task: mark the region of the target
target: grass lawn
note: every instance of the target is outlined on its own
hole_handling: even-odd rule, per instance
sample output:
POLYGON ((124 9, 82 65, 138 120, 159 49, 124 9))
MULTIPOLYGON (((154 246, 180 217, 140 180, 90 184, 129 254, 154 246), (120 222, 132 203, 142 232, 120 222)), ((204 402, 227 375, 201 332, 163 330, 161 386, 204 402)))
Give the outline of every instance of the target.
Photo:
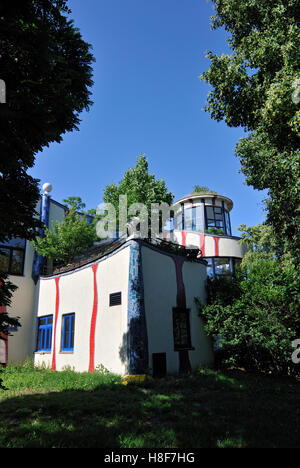
POLYGON ((22 367, 11 366, 0 373, 3 383, 7 390, 0 390, 0 448, 27 447, 58 447, 77 448, 81 447, 118 448, 173 448, 246 447, 300 447, 300 382, 292 379, 250 374, 238 371, 222 371, 203 370, 186 377, 171 376, 167 378, 145 383, 123 385, 119 377, 112 375, 78 373, 71 371, 55 372, 45 369, 33 369, 30 364, 22 367))

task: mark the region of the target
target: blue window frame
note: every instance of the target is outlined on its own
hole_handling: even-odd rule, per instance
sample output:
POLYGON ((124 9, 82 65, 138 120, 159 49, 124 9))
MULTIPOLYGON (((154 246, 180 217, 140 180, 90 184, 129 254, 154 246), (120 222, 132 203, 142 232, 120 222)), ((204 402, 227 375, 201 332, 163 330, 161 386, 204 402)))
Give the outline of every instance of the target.
POLYGON ((69 314, 63 315, 62 331, 62 345, 61 347, 62 351, 73 351, 74 349, 74 337, 75 319, 75 315, 76 314, 73 313, 69 314))
POLYGON ((39 318, 38 329, 37 350, 43 352, 41 351, 47 352, 51 351, 52 335, 53 316, 52 315, 50 316, 41 317, 39 318))

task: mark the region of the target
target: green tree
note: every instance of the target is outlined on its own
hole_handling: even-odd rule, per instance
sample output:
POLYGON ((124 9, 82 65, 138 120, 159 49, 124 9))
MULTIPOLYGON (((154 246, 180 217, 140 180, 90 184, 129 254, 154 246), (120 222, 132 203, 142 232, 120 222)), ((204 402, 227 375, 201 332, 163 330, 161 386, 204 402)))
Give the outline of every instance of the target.
POLYGON ((71 197, 66 198, 68 199, 63 199, 62 201, 67 207, 72 208, 79 212, 84 210, 86 206, 84 202, 83 204, 81 197, 73 196, 71 197))
POLYGON ((17 288, 17 286, 12 283, 8 277, 8 273, 0 272, 0 306, 10 306, 13 293, 17 288))
POLYGON ((5 312, 0 314, 0 340, 6 340, 8 336, 12 336, 12 335, 9 330, 10 327, 20 327, 21 323, 19 322, 19 318, 15 317, 10 317, 7 312, 5 312))
POLYGON ((220 277, 209 279, 207 285, 207 304, 200 307, 200 315, 204 320, 207 333, 211 336, 222 336, 222 346, 215 356, 226 363, 252 370, 269 371, 281 373, 299 373, 299 369, 292 361, 292 342, 300 337, 300 312, 299 308, 300 298, 300 279, 297 268, 288 256, 283 259, 276 256, 276 243, 270 227, 265 225, 247 227, 243 226, 239 229, 242 231, 241 242, 247 244, 248 252, 244 258, 240 269, 232 279, 227 279, 220 277))
POLYGON ((33 167, 36 155, 52 142, 61 142, 64 133, 78 129, 80 113, 91 106, 90 93, 92 70, 91 66, 93 59, 90 50, 90 45, 84 42, 79 31, 68 17, 69 11, 66 0, 28 0, 14 1, 2 0, 0 7, 0 78, 6 83, 6 103, 0 104, 0 216, 1 220, 0 231, 0 243, 12 237, 33 238, 40 223, 38 217, 34 217, 36 204, 39 198, 38 181, 27 174, 28 169, 33 167))
POLYGON ((217 192, 210 190, 207 186, 195 185, 193 188, 192 194, 200 194, 204 193, 213 194, 217 194, 217 192))
POLYGON ((85 215, 89 220, 89 222, 94 222, 95 225, 98 219, 97 212, 96 214, 96 209, 93 209, 85 210, 86 206, 86 204, 82 202, 82 201, 81 197, 76 196, 72 196, 62 200, 65 205, 70 209, 72 209, 72 208, 79 213, 81 213, 85 215))
MULTIPOLYGON (((150 219, 151 215, 151 204, 158 204, 165 203, 171 206, 174 198, 173 193, 169 192, 163 179, 157 180, 154 174, 149 174, 148 167, 148 161, 144 154, 140 153, 135 166, 127 170, 118 185, 115 183, 107 186, 104 191, 103 199, 104 203, 109 203, 113 205, 116 212, 117 226, 119 222, 119 200, 121 195, 127 195, 127 206, 129 207, 136 203, 143 204, 146 208, 150 219)), ((132 216, 128 212, 127 221, 129 221, 132 216)))
POLYGON ((95 241, 99 240, 97 237, 95 225, 96 221, 95 219, 90 220, 86 213, 80 214, 76 211, 75 205, 73 205, 63 221, 57 221, 52 223, 52 228, 44 231, 44 237, 37 237, 33 242, 34 247, 39 254, 46 258, 52 259, 59 264, 67 264, 76 257, 85 253, 89 248, 93 247, 95 241))
POLYGON ((274 229, 278 253, 291 252, 298 263, 300 256, 299 215, 300 174, 299 169, 299 140, 300 118, 299 102, 300 80, 299 68, 300 63, 299 6, 297 0, 214 0, 215 14, 212 19, 212 29, 224 27, 228 35, 228 43, 233 53, 218 56, 210 51, 207 55, 211 62, 209 69, 201 75, 202 79, 212 86, 205 109, 217 121, 223 120, 231 127, 243 127, 248 134, 238 142, 235 151, 241 162, 241 169, 245 176, 247 184, 259 190, 268 189, 268 197, 266 201, 267 221, 274 229))

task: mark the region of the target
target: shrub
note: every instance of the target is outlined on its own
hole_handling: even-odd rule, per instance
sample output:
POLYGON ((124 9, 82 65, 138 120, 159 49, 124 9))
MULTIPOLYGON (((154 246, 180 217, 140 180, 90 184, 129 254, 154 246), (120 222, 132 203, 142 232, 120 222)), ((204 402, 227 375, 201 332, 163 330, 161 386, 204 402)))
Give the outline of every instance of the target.
POLYGON ((220 349, 216 352, 216 364, 230 364, 250 370, 254 370, 288 374, 300 374, 300 369, 292 361, 292 341, 300 337, 299 291, 300 282, 297 268, 292 264, 283 265, 275 258, 268 258, 258 255, 251 257, 251 262, 241 268, 234 278, 230 279, 222 278, 207 279, 207 304, 203 307, 197 300, 200 310, 200 316, 204 320, 206 330, 209 335, 222 337, 220 349))

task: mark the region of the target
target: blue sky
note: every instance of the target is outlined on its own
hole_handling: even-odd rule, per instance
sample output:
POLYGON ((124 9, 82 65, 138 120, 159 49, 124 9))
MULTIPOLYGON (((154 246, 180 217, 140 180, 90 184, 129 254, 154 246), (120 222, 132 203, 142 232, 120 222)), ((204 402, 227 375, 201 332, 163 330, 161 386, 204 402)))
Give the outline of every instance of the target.
POLYGON ((265 220, 261 201, 266 197, 266 192, 258 192, 245 185, 245 177, 239 173, 240 165, 233 151, 238 140, 245 135, 243 129, 234 129, 211 119, 203 110, 210 87, 199 79, 199 75, 209 67, 209 60, 204 57, 208 50, 218 53, 229 52, 224 30, 211 31, 210 26, 210 17, 213 13, 212 3, 204 0, 69 0, 71 15, 85 40, 92 45, 95 58, 94 68, 93 105, 89 113, 82 112, 80 130, 65 135, 62 144, 52 144, 37 156, 35 166, 30 170, 30 174, 41 180, 41 184, 51 182, 53 186, 52 197, 60 202, 69 196, 80 196, 89 208, 95 208, 102 200, 104 187, 113 182, 119 182, 127 169, 134 166, 139 153, 144 153, 149 161, 149 171, 164 180, 177 199, 191 192, 195 184, 204 185, 231 198, 235 202, 231 217, 234 235, 238 235, 236 228, 239 224, 255 225, 265 220))

